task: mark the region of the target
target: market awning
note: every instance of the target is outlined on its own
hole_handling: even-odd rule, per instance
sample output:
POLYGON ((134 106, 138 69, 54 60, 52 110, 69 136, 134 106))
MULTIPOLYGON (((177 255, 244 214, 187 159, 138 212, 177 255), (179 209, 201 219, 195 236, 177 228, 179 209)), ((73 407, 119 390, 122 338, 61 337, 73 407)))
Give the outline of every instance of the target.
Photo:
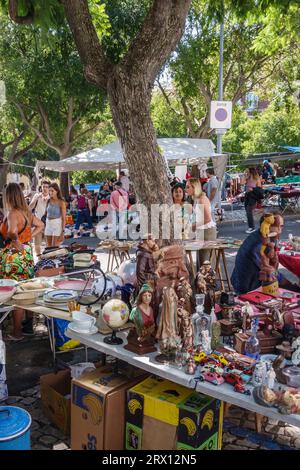
POLYGON ((283 152, 275 152, 273 153, 255 154, 247 157, 246 159, 242 160, 239 162, 239 166, 250 166, 254 165, 263 164, 264 159, 265 160, 278 161, 282 161, 294 159, 300 159, 300 151, 299 153, 283 152))
POLYGON ((282 146, 280 147, 285 148, 293 152, 300 152, 300 147, 296 146, 282 146))
MULTIPOLYGON (((117 169, 121 163, 122 168, 126 167, 119 141, 115 141, 100 148, 93 149, 68 158, 62 161, 38 161, 36 164, 36 171, 42 168, 59 172, 66 172, 82 170, 100 170, 117 169)), ((208 139, 176 138, 158 138, 158 144, 161 149, 164 156, 170 166, 183 165, 190 164, 188 165, 198 164, 212 157, 222 156, 214 152, 215 147, 212 141, 208 139)))

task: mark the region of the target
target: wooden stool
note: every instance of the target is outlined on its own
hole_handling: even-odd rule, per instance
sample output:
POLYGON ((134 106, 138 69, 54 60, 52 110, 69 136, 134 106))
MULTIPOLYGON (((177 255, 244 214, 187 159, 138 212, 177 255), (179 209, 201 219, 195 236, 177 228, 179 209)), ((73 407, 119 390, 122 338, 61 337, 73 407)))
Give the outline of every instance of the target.
POLYGON ((210 260, 212 261, 214 255, 216 261, 214 269, 219 277, 221 284, 222 291, 224 291, 224 281, 226 281, 228 289, 230 292, 232 289, 227 264, 225 253, 225 249, 221 247, 216 247, 211 249, 210 256, 210 260), (223 268, 225 276, 225 278, 223 278, 222 269, 223 268), (221 268, 221 261, 223 266, 221 268))

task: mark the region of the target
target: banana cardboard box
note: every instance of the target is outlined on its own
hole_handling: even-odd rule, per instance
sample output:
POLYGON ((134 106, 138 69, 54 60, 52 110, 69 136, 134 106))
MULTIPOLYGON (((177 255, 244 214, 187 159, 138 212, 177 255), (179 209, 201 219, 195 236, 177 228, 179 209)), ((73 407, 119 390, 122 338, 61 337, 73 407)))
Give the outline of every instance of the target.
POLYGON ((71 424, 71 446, 72 450, 124 450, 124 444, 126 394, 127 390, 145 378, 145 372, 135 368, 134 378, 128 378, 125 369, 118 373, 113 372, 109 366, 104 366, 71 381, 72 383, 71 424))
POLYGON ((71 375, 70 368, 66 370, 62 370, 55 374, 54 373, 41 376, 40 379, 40 383, 41 399, 43 411, 50 421, 63 431, 66 435, 70 434, 71 399, 71 375))
POLYGON ((221 449, 222 440, 223 403, 219 400, 201 394, 178 384, 154 376, 150 376, 142 382, 129 390, 127 394, 126 425, 125 445, 128 450, 138 449, 149 450, 158 450, 191 449, 195 450, 206 449, 221 449))

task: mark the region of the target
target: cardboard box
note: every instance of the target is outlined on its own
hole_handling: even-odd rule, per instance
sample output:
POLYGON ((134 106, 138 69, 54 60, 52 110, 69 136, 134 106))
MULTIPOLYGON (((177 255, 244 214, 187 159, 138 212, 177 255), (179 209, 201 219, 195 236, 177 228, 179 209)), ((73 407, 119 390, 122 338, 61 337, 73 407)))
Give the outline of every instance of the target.
POLYGON ((197 450, 204 449, 220 449, 222 442, 223 402, 199 393, 175 383, 157 377, 151 376, 128 391, 127 397, 125 446, 127 450, 141 449, 146 450, 164 450, 187 449, 197 450))
POLYGON ((145 372, 137 369, 135 371, 136 378, 128 378, 125 372, 114 373, 109 366, 104 366, 86 374, 72 381, 71 429, 71 450, 124 450, 126 395, 128 389, 145 378, 145 372))
POLYGON ((71 374, 69 369, 60 371, 56 374, 48 374, 40 377, 40 386, 42 406, 44 413, 52 423, 53 423, 67 435, 71 434, 70 433, 71 399, 71 374))

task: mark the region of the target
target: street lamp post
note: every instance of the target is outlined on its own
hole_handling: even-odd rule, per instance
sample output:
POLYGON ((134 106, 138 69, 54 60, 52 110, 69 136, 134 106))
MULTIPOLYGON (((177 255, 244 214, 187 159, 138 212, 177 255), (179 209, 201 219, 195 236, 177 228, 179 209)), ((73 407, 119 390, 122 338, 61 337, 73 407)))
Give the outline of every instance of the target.
MULTIPOLYGON (((220 37, 219 58, 219 71, 218 92, 218 99, 219 101, 223 101, 223 63, 224 41, 224 22, 222 19, 222 23, 220 25, 220 37)), ((222 152, 222 136, 225 132, 225 130, 221 129, 216 129, 217 137, 217 153, 221 154, 222 152)))

